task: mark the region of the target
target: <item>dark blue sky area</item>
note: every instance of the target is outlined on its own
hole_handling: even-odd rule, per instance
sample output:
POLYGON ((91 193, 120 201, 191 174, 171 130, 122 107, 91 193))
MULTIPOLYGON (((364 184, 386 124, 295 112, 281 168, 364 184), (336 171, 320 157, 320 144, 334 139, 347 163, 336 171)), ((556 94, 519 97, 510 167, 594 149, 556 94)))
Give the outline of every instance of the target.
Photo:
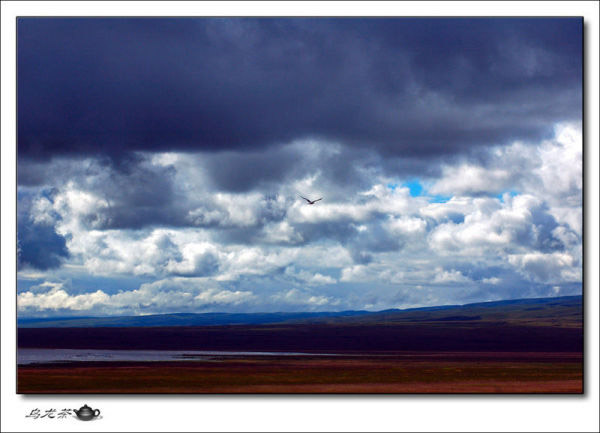
POLYGON ((127 157, 129 151, 255 149, 308 137, 319 137, 352 145, 376 147, 381 154, 422 156, 457 153, 474 147, 551 135, 552 122, 578 119, 581 115, 582 19, 246 19, 89 19, 19 18, 18 23, 18 157, 40 159, 67 154, 104 154, 117 161, 127 157))

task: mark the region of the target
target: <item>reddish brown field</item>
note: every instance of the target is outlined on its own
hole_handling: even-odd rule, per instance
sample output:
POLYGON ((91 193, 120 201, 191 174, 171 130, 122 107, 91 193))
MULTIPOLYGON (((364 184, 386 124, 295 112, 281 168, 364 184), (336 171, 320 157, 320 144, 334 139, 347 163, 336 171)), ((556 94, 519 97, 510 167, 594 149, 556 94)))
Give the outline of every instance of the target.
POLYGON ((32 365, 18 367, 18 393, 24 393, 582 393, 583 389, 581 353, 547 353, 471 352, 421 353, 386 354, 300 357, 224 357, 207 361, 91 363, 32 365))

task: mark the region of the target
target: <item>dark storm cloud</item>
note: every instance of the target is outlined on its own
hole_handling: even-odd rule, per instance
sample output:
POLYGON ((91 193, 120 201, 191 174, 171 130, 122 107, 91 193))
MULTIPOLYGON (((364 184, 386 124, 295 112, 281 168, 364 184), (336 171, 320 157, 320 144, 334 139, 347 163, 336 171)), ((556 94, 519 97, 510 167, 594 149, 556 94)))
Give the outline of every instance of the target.
MULTIPOLYGON (((472 147, 549 136, 554 122, 581 118, 581 69, 582 19, 93 19, 19 18, 18 23, 18 158, 46 158, 57 155, 105 154, 119 163, 130 151, 187 150, 252 150, 305 137, 319 137, 356 146, 369 146, 384 155, 427 156, 456 153, 472 147)), ((244 172, 238 182, 247 182, 244 172)))
MULTIPOLYGON (((19 196, 19 205, 17 217, 17 265, 20 270, 29 267, 41 270, 45 270, 57 268, 70 256, 69 252, 66 246, 66 238, 56 232, 54 226, 51 222, 45 221, 38 223, 32 220, 31 215, 32 201, 34 196, 28 193, 21 193, 19 196)), ((46 191, 42 194, 51 199, 52 192, 46 191)))
MULTIPOLYGON (((545 253, 549 253, 557 251, 565 251, 566 247, 564 243, 555 236, 553 232, 559 225, 554 217, 549 212, 547 204, 542 204, 541 206, 530 209, 532 217, 532 227, 530 232, 525 238, 529 237, 531 247, 537 250, 545 253)), ((577 237, 577 235, 571 231, 570 232, 572 235, 577 237)))
POLYGON ((104 214, 102 220, 101 228, 140 228, 150 225, 180 226, 186 224, 184 217, 187 210, 181 203, 173 188, 173 180, 174 170, 170 168, 148 168, 138 164, 130 167, 128 174, 116 169, 110 179, 92 186, 106 199, 108 206, 103 209, 104 214))
POLYGON ((42 225, 30 224, 19 221, 17 230, 18 242, 18 269, 29 267, 41 270, 46 270, 59 267, 65 259, 69 258, 69 254, 66 244, 66 239, 62 236, 56 233, 53 227, 42 225))
POLYGON ((188 277, 193 276, 200 277, 213 276, 218 272, 219 268, 219 261, 217 257, 209 252, 205 252, 196 256, 193 261, 193 268, 186 272, 175 272, 174 275, 181 276, 186 276, 188 277))
MULTIPOLYGON (((371 223, 367 230, 361 232, 359 231, 353 240, 354 248, 362 252, 366 251, 378 253, 379 252, 384 252, 397 251, 402 248, 404 241, 399 237, 393 236, 380 225, 371 223)), ((356 255, 360 257, 362 255, 358 254, 356 255)))
MULTIPOLYGON (((175 226, 184 226, 190 223, 184 218, 189 210, 189 203, 175 191, 174 182, 175 169, 171 167, 162 167, 149 164, 147 160, 131 155, 125 159, 129 162, 119 168, 103 157, 84 160, 80 159, 54 158, 50 164, 31 160, 24 160, 19 165, 18 177, 20 186, 39 187, 51 187, 56 191, 67 188, 72 181, 80 190, 91 193, 102 202, 81 219, 87 228, 102 229, 137 229, 152 225, 175 226)), ((23 206, 20 199, 19 207, 23 206)))
POLYGON ((261 186, 266 186, 273 183, 280 183, 296 174, 301 155, 287 149, 277 149, 269 152, 225 153, 219 153, 206 159, 205 168, 217 188, 228 191, 237 192, 246 192, 261 186))
MULTIPOLYGON (((342 199, 347 195, 349 190, 356 191, 371 186, 372 176, 367 170, 388 171, 398 171, 399 164, 389 164, 389 168, 381 166, 384 161, 368 150, 348 147, 335 146, 335 151, 330 150, 327 144, 322 143, 300 142, 290 146, 275 147, 256 151, 244 151, 209 153, 203 154, 201 165, 217 190, 239 193, 255 190, 269 191, 274 190, 291 181, 297 181, 308 175, 317 175, 317 182, 322 189, 327 191, 328 199, 342 199)), ((296 191, 301 194, 310 195, 307 191, 296 191)), ((426 173, 425 169, 420 173, 426 173)))

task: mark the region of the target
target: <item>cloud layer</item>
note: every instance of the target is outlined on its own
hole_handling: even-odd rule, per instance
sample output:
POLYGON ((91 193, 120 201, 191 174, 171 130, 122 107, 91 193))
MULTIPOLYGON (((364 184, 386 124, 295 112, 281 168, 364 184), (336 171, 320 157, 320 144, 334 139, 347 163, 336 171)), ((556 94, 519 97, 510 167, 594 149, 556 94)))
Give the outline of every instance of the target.
MULTIPOLYGON (((299 171, 280 185, 270 184, 245 192, 218 191, 209 172, 198 169, 212 160, 212 154, 143 154, 127 174, 107 166, 98 171, 80 168, 94 166, 94 159, 53 162, 68 168, 49 185, 23 188, 22 220, 31 228, 44 227, 46 231, 25 232, 24 245, 37 245, 38 256, 47 258, 43 264, 29 258, 20 262, 23 276, 35 269, 48 271, 48 282, 61 282, 72 272, 105 278, 134 276, 156 282, 121 294, 118 287, 71 295, 68 288, 37 293, 23 289, 18 302, 22 310, 121 312, 221 309, 259 310, 298 309, 381 308, 520 296, 547 295, 562 287, 565 293, 578 292, 581 281, 581 175, 581 164, 570 165, 548 185, 547 171, 563 160, 578 160, 580 133, 575 126, 560 126, 554 138, 532 147, 518 142, 491 150, 509 156, 492 160, 485 165, 473 166, 475 174, 486 170, 506 172, 506 182, 499 186, 485 177, 471 181, 468 188, 452 187, 458 193, 442 200, 431 191, 448 193, 464 163, 443 166, 439 178, 424 179, 421 194, 411 195, 409 187, 393 182, 389 171, 356 161, 354 171, 371 171, 372 185, 354 194, 355 184, 337 184, 337 192, 315 205, 308 205, 298 196, 332 181, 326 169, 327 158, 307 172, 299 171), (136 180, 142 171, 150 179, 169 173, 164 190, 173 197, 168 201, 157 198, 157 203, 121 199, 116 184, 129 185, 128 194, 137 195, 133 188, 147 188, 136 180), (63 242, 61 249, 48 242, 48 235, 63 242), (154 283, 162 288, 158 291, 148 291, 154 283), (173 284, 167 291, 163 283, 173 284), (67 261, 72 267, 60 266, 67 261)), ((311 142, 311 151, 327 152, 327 143, 311 142)), ((293 164, 304 165, 301 157, 293 164)))
POLYGON ((275 311, 377 309, 581 293, 582 256, 581 19, 187 19, 51 19, 19 18, 18 307, 22 314, 140 314, 183 311, 275 311), (310 206, 300 196, 324 199, 310 206))
MULTIPOLYGON (((450 156, 487 146, 551 136, 553 123, 581 119, 582 19, 376 19, 149 19, 68 19, 23 18, 18 20, 19 118, 19 157, 41 158, 64 154, 102 155, 126 165, 132 151, 253 151, 299 139, 316 138, 358 147, 375 147, 382 155, 424 157, 442 155, 450 156)), ((220 180, 239 188, 245 174, 235 172, 220 180)), ((272 166, 271 175, 285 166, 272 166)))

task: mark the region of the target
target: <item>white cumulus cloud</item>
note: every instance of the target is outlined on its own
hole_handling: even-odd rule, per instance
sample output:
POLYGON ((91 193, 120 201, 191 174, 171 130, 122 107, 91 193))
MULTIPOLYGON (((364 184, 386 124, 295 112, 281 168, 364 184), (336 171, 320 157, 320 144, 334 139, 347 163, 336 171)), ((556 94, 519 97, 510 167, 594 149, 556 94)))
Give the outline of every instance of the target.
POLYGON ((516 266, 519 271, 530 280, 538 282, 555 284, 561 282, 580 281, 581 277, 581 268, 578 262, 574 257, 567 253, 557 252, 546 254, 538 252, 515 255, 509 255, 508 260, 512 265, 516 266))

